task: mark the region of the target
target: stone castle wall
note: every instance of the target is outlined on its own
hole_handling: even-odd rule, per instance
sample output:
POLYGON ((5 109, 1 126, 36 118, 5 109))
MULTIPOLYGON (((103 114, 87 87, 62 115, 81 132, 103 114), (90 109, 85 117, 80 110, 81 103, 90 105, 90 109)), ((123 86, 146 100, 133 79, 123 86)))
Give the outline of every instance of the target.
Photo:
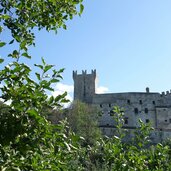
POLYGON ((147 87, 145 92, 137 92, 119 93, 97 94, 95 89, 96 85, 96 70, 91 70, 93 71, 89 74, 85 71, 82 72, 82 74, 77 74, 77 72, 73 71, 74 87, 74 98, 86 103, 89 103, 98 107, 102 111, 102 115, 99 121, 99 125, 104 133, 107 135, 112 135, 115 124, 113 119, 113 115, 112 111, 114 106, 118 106, 124 110, 124 121, 125 119, 124 127, 130 129, 128 130, 134 129, 139 126, 139 119, 146 123, 150 122, 155 129, 155 130, 152 134, 153 139, 156 141, 162 140, 167 137, 171 137, 171 94, 168 90, 166 93, 151 92, 147 87))

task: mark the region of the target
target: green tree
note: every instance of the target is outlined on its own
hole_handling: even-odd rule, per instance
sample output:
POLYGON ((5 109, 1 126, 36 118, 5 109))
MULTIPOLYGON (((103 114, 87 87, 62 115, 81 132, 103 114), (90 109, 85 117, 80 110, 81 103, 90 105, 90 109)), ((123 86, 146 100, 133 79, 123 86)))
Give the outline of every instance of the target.
MULTIPOLYGON (((0 170, 50 170, 66 170, 69 168, 74 171, 74 164, 71 164, 73 160, 76 161, 76 155, 79 145, 74 141, 77 139, 75 134, 67 130, 66 122, 56 125, 52 125, 46 118, 46 110, 51 110, 55 107, 60 107, 62 102, 63 103, 68 101, 65 99, 66 93, 60 95, 55 98, 53 96, 49 97, 47 94, 48 91, 54 91, 53 84, 59 82, 62 77, 61 74, 64 69, 56 70, 53 65, 48 65, 42 57, 42 65, 34 64, 41 71, 35 73, 37 80, 31 80, 32 69, 24 63, 20 62, 20 58, 24 57, 31 58, 28 52, 28 47, 35 44, 34 43, 35 38, 33 30, 37 28, 38 30, 45 29, 48 31, 52 30, 57 31, 58 28, 62 28, 66 29, 65 21, 72 18, 74 15, 81 14, 83 9, 82 0, 77 0, 73 1, 67 0, 37 0, 33 1, 27 0, 4 0, 0 2, 0 34, 2 34, 5 29, 10 31, 11 35, 11 42, 5 42, 0 39, 0 49, 15 43, 19 48, 14 50, 7 56, 11 57, 11 62, 0 71, 0 79, 1 85, 0 92, 1 98, 4 102, 9 101, 12 103, 6 109, 1 105, 0 110, 0 170), (78 4, 81 8, 77 11, 78 4)), ((5 60, 1 57, 0 64, 5 60)))
POLYGON ((69 124, 72 130, 73 131, 80 136, 84 137, 85 141, 84 144, 87 145, 92 145, 101 137, 101 133, 99 128, 98 125, 99 113, 98 109, 90 105, 83 103, 79 101, 74 101, 68 110, 68 112, 67 116, 69 124))
POLYGON ((12 38, 10 42, 5 42, 2 40, 0 40, 0 47, 7 45, 12 44, 16 42, 19 44, 19 48, 14 50, 9 56, 10 56, 19 60, 20 56, 30 58, 28 51, 28 46, 34 45, 35 36, 34 33, 33 28, 38 30, 45 29, 48 31, 53 30, 56 32, 58 28, 62 28, 66 29, 66 25, 65 23, 68 19, 72 19, 74 15, 81 15, 83 9, 82 0, 72 0, 74 1, 68 0, 33 0, 35 1, 27 0, 4 0, 0 2, 0 24, 1 22, 0 31, 2 35, 4 28, 10 30, 12 38), (80 5, 79 11, 77 10, 80 5))

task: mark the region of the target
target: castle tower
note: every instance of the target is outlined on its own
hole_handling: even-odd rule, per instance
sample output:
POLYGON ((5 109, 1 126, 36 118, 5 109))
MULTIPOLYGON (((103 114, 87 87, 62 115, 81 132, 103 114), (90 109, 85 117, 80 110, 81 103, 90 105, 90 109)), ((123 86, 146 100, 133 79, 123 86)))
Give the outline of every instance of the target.
POLYGON ((90 103, 92 103, 92 99, 94 94, 95 94, 95 84, 96 74, 96 70, 92 70, 91 73, 92 74, 87 74, 86 70, 81 72, 83 73, 81 74, 77 74, 77 71, 73 71, 74 88, 74 100, 79 100, 83 102, 90 103))

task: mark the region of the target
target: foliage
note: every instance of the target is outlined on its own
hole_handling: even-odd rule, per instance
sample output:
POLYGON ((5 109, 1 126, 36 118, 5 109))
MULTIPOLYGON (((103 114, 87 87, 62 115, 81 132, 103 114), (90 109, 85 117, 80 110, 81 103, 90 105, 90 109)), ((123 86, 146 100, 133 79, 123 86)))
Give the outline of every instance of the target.
POLYGON ((59 124, 55 126, 49 123, 46 119, 44 109, 49 109, 53 108, 57 106, 60 107, 60 103, 68 102, 65 99, 66 93, 55 98, 52 95, 49 99, 47 93, 46 95, 46 90, 53 91, 52 84, 59 81, 61 77, 60 73, 64 70, 57 71, 53 69, 52 77, 46 75, 54 66, 46 64, 42 58, 42 65, 35 65, 40 68, 42 72, 41 74, 36 73, 38 81, 31 80, 29 77, 31 71, 28 66, 22 63, 14 62, 9 65, 9 67, 5 67, 0 73, 0 77, 3 78, 3 82, 5 83, 1 89, 3 93, 1 98, 6 101, 10 100, 11 102, 9 106, 5 112, 1 109, 0 131, 1 143, 1 148, 0 155, 2 160, 0 161, 1 169, 8 170, 16 168, 22 170, 40 170, 51 169, 51 167, 55 170, 59 170, 59 168, 65 168, 66 163, 65 162, 70 160, 72 152, 73 154, 76 148, 72 142, 73 135, 67 132, 67 130, 64 126, 59 124))
POLYGON ((79 101, 74 101, 74 103, 72 103, 68 110, 68 113, 65 115, 67 116, 70 127, 72 130, 73 131, 80 136, 84 137, 85 140, 84 145, 93 145, 101 136, 100 130, 98 126, 98 120, 99 118, 98 113, 98 109, 90 105, 83 103, 79 101))
POLYGON ((124 138, 125 134, 125 130, 123 129, 124 121, 124 116, 123 109, 122 109, 118 106, 114 106, 113 113, 114 113, 113 118, 114 119, 116 128, 117 128, 115 133, 120 139, 121 140, 124 138))
POLYGON ((139 121, 139 126, 134 133, 134 137, 133 140, 134 144, 140 148, 144 147, 150 143, 151 143, 150 137, 149 136, 152 130, 155 130, 153 129, 155 128, 151 127, 151 123, 150 122, 145 124, 140 118, 139 121))
MULTIPOLYGON (((1 22, 0 31, 1 35, 5 28, 8 29, 11 33, 12 38, 8 45, 16 42, 20 44, 18 50, 16 49, 8 55, 11 57, 19 60, 20 56, 28 58, 32 58, 28 53, 28 46, 35 45, 34 41, 35 37, 33 29, 37 28, 39 30, 46 29, 47 31, 54 30, 56 33, 58 28, 62 28, 66 29, 66 22, 68 19, 72 19, 74 15, 81 15, 83 9, 82 0, 72 0, 74 1, 68 0, 33 0, 35 1, 27 0, 4 0, 0 2, 0 24, 1 22), (79 11, 78 10, 78 5, 80 6, 79 11)), ((6 46, 8 42, 4 42, 3 40, 0 40, 0 47, 6 46)))
MULTIPOLYGON (((32 1, 26 0, 4 0, 0 2, 0 33, 2 34, 4 28, 9 29, 13 40, 9 42, 0 41, 0 48, 4 47, 10 44, 18 43, 19 47, 9 54, 11 58, 11 62, 0 71, 0 79, 1 85, 0 89, 1 99, 4 101, 0 105, 0 170, 4 171, 23 170, 27 171, 56 170, 121 170, 125 171, 142 170, 146 170, 171 171, 171 146, 169 141, 165 144, 150 145, 148 141, 151 128, 147 123, 147 125, 140 121, 140 126, 136 131, 133 141, 127 143, 122 141, 126 134, 122 131, 123 118, 123 114, 119 108, 115 108, 115 117, 117 124, 117 136, 100 138, 99 139, 96 122, 97 116, 93 114, 97 112, 94 108, 78 102, 72 105, 69 119, 72 130, 68 127, 68 123, 65 120, 55 125, 52 124, 46 119, 48 111, 61 106, 61 103, 67 102, 65 93, 56 97, 49 97, 46 92, 53 91, 53 84, 59 82, 61 78, 62 69, 58 71, 54 69, 54 65, 48 65, 42 57, 42 65, 34 64, 41 70, 35 74, 37 80, 31 80, 32 70, 25 64, 18 61, 22 57, 32 58, 28 53, 28 46, 34 45, 34 35, 33 30, 34 28, 50 30, 56 30, 61 27, 66 28, 65 22, 69 17, 71 20, 74 15, 81 14, 83 9, 82 0, 76 0, 72 1, 68 0, 36 0, 32 1), (87 143, 92 145, 82 146, 82 140, 79 135, 83 135, 87 143), (10 102, 10 105, 4 105, 5 102, 10 102), (81 10, 77 11, 78 4, 81 10), (74 130, 78 135, 73 132, 74 130)), ((0 64, 3 63, 4 59, 0 59, 0 64)))
MULTIPOLYGON (((48 65, 42 57, 42 65, 35 64, 35 66, 42 71, 35 73, 37 80, 31 80, 32 71, 29 66, 19 61, 21 57, 31 58, 28 52, 28 47, 35 44, 34 43, 35 38, 34 31, 37 27, 38 30, 45 29, 48 31, 52 30, 57 31, 58 28, 62 28, 66 29, 66 21, 76 15, 80 15, 83 10, 82 0, 77 0, 73 1, 67 0, 37 0, 33 1, 23 0, 4 0, 0 2, 0 34, 3 34, 5 29, 10 31, 11 35, 11 42, 5 42, 0 39, 0 48, 8 46, 15 43, 19 48, 14 50, 7 56, 11 58, 11 62, 0 71, 0 81, 1 85, 0 90, 1 98, 3 102, 9 102, 10 106, 0 105, 0 170, 65 170, 69 167, 74 170, 76 168, 74 164, 70 164, 76 161, 78 150, 79 152, 79 138, 73 133, 68 130, 67 125, 65 121, 57 125, 52 125, 46 118, 47 111, 51 110, 55 107, 60 107, 62 102, 63 103, 67 102, 65 93, 56 97, 49 97, 47 93, 48 92, 54 91, 53 84, 59 82, 62 77, 61 75, 63 69, 57 71, 53 65, 48 65), (80 5, 80 9, 78 11, 78 5, 80 5)), ((4 63, 4 59, 0 58, 0 63, 4 63)))
MULTIPOLYGON (((87 160, 89 163, 89 170, 106 170, 104 171, 113 170, 121 170, 125 171, 130 170, 158 170, 163 171, 167 170, 167 171, 171 170, 171 164, 170 166, 171 156, 171 150, 169 146, 169 140, 166 145, 159 144, 155 145, 150 145, 148 139, 149 139, 149 135, 151 128, 149 124, 145 124, 140 120, 140 127, 137 129, 133 140, 129 142, 123 142, 122 140, 126 134, 120 132, 121 124, 123 113, 115 113, 117 119, 119 123, 117 127, 120 137, 114 136, 111 138, 104 138, 97 141, 96 145, 87 150, 88 152, 88 156, 87 160)), ((121 112, 118 107, 115 107, 115 111, 121 112)))

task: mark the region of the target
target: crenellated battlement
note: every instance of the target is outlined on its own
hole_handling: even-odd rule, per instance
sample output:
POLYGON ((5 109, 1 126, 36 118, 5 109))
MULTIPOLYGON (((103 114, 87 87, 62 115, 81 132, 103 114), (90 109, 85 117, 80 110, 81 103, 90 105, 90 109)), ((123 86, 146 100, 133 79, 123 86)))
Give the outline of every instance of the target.
POLYGON ((165 91, 161 92, 161 97, 170 97, 171 95, 171 90, 169 91, 165 91))
POLYGON ((82 70, 82 73, 79 74, 76 69, 76 71, 73 71, 73 79, 74 79, 78 76, 82 76, 80 75, 84 76, 88 75, 88 76, 92 75, 95 79, 96 77, 96 69, 92 70, 91 69, 91 73, 88 73, 87 70, 82 70))

